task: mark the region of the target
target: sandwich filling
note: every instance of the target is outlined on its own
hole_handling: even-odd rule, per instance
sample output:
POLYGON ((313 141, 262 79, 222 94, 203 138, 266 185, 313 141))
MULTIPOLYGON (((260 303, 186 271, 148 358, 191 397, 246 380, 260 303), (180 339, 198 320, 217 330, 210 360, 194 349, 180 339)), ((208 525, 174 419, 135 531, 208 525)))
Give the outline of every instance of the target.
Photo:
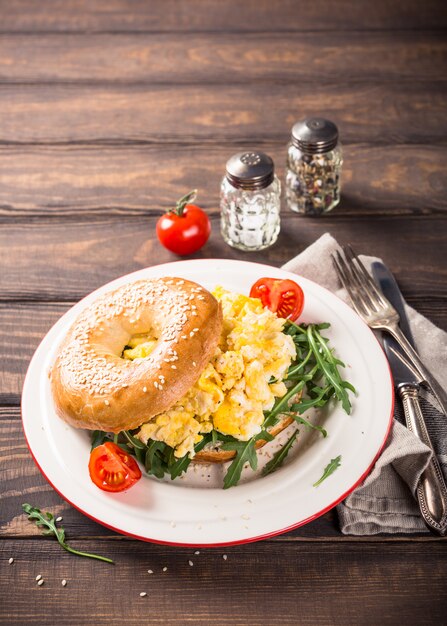
MULTIPOLYGON (((146 444, 150 440, 161 441, 172 447, 177 458, 194 454, 194 446, 202 440, 203 435, 214 429, 225 435, 229 435, 241 441, 247 441, 260 432, 265 412, 272 408, 276 398, 282 397, 287 390, 283 381, 292 362, 296 357, 296 349, 292 337, 283 333, 286 321, 262 306, 261 301, 217 287, 212 294, 222 303, 223 325, 219 345, 195 385, 168 410, 156 416, 141 426, 135 436, 146 444)), ((122 356, 127 359, 143 359, 148 357, 155 342, 151 337, 140 336, 132 339, 122 356)))

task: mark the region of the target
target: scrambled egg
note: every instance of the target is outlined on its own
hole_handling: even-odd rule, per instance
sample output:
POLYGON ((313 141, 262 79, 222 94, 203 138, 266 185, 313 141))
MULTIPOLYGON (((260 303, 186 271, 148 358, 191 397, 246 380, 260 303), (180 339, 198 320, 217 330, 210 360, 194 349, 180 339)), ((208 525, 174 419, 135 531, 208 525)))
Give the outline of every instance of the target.
MULTIPOLYGON (((202 439, 202 435, 214 429, 244 442, 261 431, 265 411, 272 408, 276 398, 286 394, 286 387, 282 381, 296 353, 292 338, 282 332, 285 320, 277 317, 275 313, 263 308, 260 300, 231 292, 219 287, 212 293, 223 305, 223 328, 218 348, 197 382, 171 409, 154 417, 151 421, 143 425, 136 436, 145 443, 150 439, 162 441, 173 447, 175 456, 180 458, 189 453, 194 454, 194 445, 202 439)), ((132 341, 122 355, 126 358, 144 358, 151 352, 152 343, 142 336, 132 341)))

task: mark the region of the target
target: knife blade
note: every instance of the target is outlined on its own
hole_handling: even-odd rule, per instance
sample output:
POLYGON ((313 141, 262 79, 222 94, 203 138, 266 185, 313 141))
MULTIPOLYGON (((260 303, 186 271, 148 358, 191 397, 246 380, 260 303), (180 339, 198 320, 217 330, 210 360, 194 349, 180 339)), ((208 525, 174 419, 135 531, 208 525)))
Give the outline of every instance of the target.
POLYGON ((447 534, 447 486, 427 429, 419 400, 419 386, 422 380, 419 374, 409 363, 400 347, 392 338, 384 337, 383 345, 392 371, 396 389, 402 401, 407 428, 411 431, 432 450, 433 454, 431 459, 421 476, 417 488, 417 497, 422 516, 426 524, 441 535, 447 534))
MULTIPOLYGON (((398 313, 400 318, 399 325, 401 330, 410 344, 416 352, 416 348, 407 317, 404 304, 404 300, 393 274, 382 262, 376 261, 371 264, 373 276, 378 283, 383 293, 398 313)), ((438 403, 441 412, 447 417, 447 395, 442 387, 425 365, 421 363, 421 367, 415 366, 421 375, 423 384, 431 393, 438 403)), ((393 345, 397 346, 397 343, 393 345)))

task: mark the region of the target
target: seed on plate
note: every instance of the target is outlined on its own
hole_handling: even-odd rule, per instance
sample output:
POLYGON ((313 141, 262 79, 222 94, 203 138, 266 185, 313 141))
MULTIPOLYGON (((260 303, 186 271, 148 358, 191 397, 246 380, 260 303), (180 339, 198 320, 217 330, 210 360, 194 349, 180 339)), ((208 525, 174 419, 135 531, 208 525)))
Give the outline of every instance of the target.
POLYGON ((38 586, 42 586, 44 584, 44 580, 42 579, 38 581, 38 586))
POLYGON ((67 581, 68 580, 64 579, 61 581, 61 584, 64 588, 67 584, 67 581))
POLYGON ((192 566, 194 565, 192 560, 189 560, 188 563, 190 567, 194 567, 192 566))
POLYGON ((40 574, 38 574, 35 579, 37 581, 41 580, 42 579, 42 575, 40 574))
POLYGON ((55 521, 57 522, 61 522, 63 520, 62 516, 58 516, 55 521))
POLYGON ((147 594, 146 592, 140 592, 140 597, 144 597, 148 595, 147 594))
POLYGON ((200 554, 200 550, 199 552, 198 550, 194 552, 195 555, 199 555, 200 554))
POLYGON ((226 561, 228 557, 227 554, 223 554, 222 558, 226 561))
POLYGON ((165 572, 166 572, 168 568, 166 567, 167 566, 163 567, 162 571, 165 572))
POLYGON ((12 557, 10 557, 8 563, 11 564, 14 562, 14 558, 12 557))
POLYGON ((150 574, 153 574, 153 570, 149 569, 146 571, 150 574))

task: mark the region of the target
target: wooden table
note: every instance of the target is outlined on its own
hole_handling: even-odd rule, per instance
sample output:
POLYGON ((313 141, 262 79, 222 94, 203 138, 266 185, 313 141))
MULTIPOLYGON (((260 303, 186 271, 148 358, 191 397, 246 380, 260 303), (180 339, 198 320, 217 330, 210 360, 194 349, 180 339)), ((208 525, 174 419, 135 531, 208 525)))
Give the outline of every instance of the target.
POLYGON ((187 565, 194 551, 142 543, 119 536, 87 519, 63 501, 41 477, 25 445, 20 420, 21 387, 30 357, 50 326, 78 299, 111 279, 149 265, 175 259, 157 243, 153 227, 162 210, 190 188, 199 187, 201 203, 211 216, 214 231, 208 245, 194 257, 229 257, 280 265, 327 231, 362 252, 381 256, 395 273, 408 302, 439 325, 447 329, 446 245, 447 169, 447 52, 445 3, 436 0, 314 1, 277 0, 213 1, 78 0, 0 0, 0 92, 1 418, 0 620, 2 624, 239 624, 304 624, 313 625, 439 624, 447 622, 447 543, 431 535, 414 536, 346 537, 339 532, 333 512, 298 530, 261 543, 223 549, 204 550, 187 565), (306 219, 284 211, 279 242, 266 252, 245 255, 223 244, 218 228, 218 188, 227 158, 246 145, 260 147, 273 156, 282 177, 286 143, 292 123, 309 113, 324 115, 338 123, 345 148, 344 185, 342 204, 325 218, 306 219), (44 539, 20 512, 25 500, 61 516, 72 545, 114 557, 115 567, 68 555, 51 539, 44 539), (38 588, 34 577, 43 575, 45 584, 38 588))

